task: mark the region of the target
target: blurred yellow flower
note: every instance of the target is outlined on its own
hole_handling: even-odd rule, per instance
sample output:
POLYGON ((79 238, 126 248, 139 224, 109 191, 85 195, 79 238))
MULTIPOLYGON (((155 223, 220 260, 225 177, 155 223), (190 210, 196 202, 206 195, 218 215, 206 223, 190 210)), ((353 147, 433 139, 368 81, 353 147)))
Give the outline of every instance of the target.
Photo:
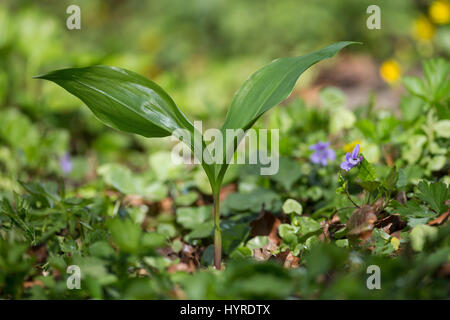
POLYGON ((398 250, 398 249, 400 245, 400 240, 398 238, 394 237, 392 237, 390 241, 391 245, 393 246, 394 250, 398 250))
POLYGON ((450 19, 450 1, 446 0, 438 0, 433 2, 429 8, 429 14, 431 18, 432 21, 437 24, 445 24, 449 23, 450 19))
POLYGON ((356 141, 351 142, 345 145, 344 144, 343 150, 346 152, 352 152, 352 151, 357 144, 361 145, 360 146, 360 152, 362 151, 361 142, 360 140, 356 140, 356 141))
POLYGON ((401 68, 399 64, 394 59, 391 59, 384 61, 380 67, 380 71, 379 71, 381 76, 386 82, 391 83, 395 82, 400 78, 401 74, 401 68))
POLYGON ((424 16, 421 16, 421 17, 415 20, 413 26, 413 37, 418 40, 423 41, 427 41, 432 39, 435 33, 435 28, 428 18, 424 16))

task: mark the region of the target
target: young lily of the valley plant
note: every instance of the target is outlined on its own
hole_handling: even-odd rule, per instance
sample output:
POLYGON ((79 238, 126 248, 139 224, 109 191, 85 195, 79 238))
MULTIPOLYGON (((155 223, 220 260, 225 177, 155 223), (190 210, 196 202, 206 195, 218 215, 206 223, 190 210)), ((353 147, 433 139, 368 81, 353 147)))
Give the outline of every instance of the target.
MULTIPOLYGON (((182 139, 199 159, 209 152, 202 136, 165 91, 154 82, 133 72, 116 67, 104 66, 92 66, 83 68, 71 68, 59 70, 35 77, 54 82, 82 100, 102 123, 119 130, 147 137, 164 137, 176 134, 180 130, 190 133, 190 139, 182 139), (201 149, 195 148, 200 141, 201 149)), ((300 75, 311 66, 322 60, 332 57, 341 49, 355 42, 339 42, 304 56, 283 58, 277 59, 259 70, 249 77, 233 98, 224 123, 220 130, 223 134, 228 129, 247 131, 267 111, 287 98, 292 91, 300 75)), ((216 269, 221 269, 221 250, 220 207, 219 196, 222 183, 229 161, 208 162, 203 160, 202 166, 207 176, 213 192, 214 242, 214 265, 216 269)), ((223 142, 224 157, 234 153, 243 136, 238 136, 229 141, 225 138, 223 142)))

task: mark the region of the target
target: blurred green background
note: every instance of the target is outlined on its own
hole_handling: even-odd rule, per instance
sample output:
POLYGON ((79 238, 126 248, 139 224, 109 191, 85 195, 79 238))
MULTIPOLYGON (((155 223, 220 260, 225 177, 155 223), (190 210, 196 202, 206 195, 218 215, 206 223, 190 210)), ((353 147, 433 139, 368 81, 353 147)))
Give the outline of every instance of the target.
POLYGON ((379 91, 378 104, 398 102, 398 80, 402 74, 420 72, 420 62, 423 58, 450 55, 449 6, 447 1, 376 1, 381 9, 381 30, 369 30, 366 26, 367 8, 373 1, 349 0, 336 1, 270 0, 214 0, 116 1, 47 1, 3 0, 0 5, 0 138, 3 143, 0 149, 0 188, 4 190, 15 189, 15 181, 27 172, 33 176, 57 174, 60 170, 58 161, 66 152, 75 156, 73 178, 85 178, 97 163, 133 159, 132 165, 139 166, 147 162, 141 151, 168 147, 165 140, 146 140, 110 130, 92 117, 87 108, 80 108, 81 102, 51 83, 33 80, 32 76, 55 69, 100 64, 120 66, 145 75, 161 85, 192 120, 205 120, 210 127, 220 126, 234 92, 249 75, 263 65, 278 57, 304 54, 339 40, 363 41, 363 46, 353 46, 337 59, 322 64, 323 72, 317 66, 303 76, 293 95, 316 101, 318 89, 325 85, 339 86, 349 95, 348 104, 355 105, 366 102, 371 91, 379 91), (81 30, 66 29, 67 7, 75 3, 81 7, 81 30))
MULTIPOLYGON (((440 213, 418 205, 424 201, 434 201, 445 212, 449 180, 449 111, 450 0, 166 0, 162 1, 122 0, 0 0, 0 296, 8 298, 211 298, 415 298, 448 298, 449 224, 438 227, 424 226, 440 213), (162 86, 191 120, 204 120, 203 129, 220 126, 234 94, 248 76, 277 57, 303 55, 340 40, 360 41, 363 45, 353 45, 304 73, 288 100, 257 121, 255 128, 280 128, 280 171, 274 176, 260 176, 255 166, 230 166, 224 182, 222 208, 223 251, 227 261, 225 273, 202 270, 212 263, 210 188, 201 168, 173 164, 169 151, 172 144, 169 138, 146 139, 112 130, 94 118, 87 107, 55 84, 31 78, 54 69, 100 64, 118 66, 144 75, 162 86), (365 159, 372 163, 380 180, 390 176, 391 167, 402 168, 398 194, 410 199, 401 216, 409 223, 390 235, 377 226, 372 234, 373 253, 362 247, 350 252, 348 240, 340 232, 354 210, 346 196, 336 192, 340 184, 339 161, 359 143, 365 159), (280 243, 262 258, 254 254, 267 245, 267 232, 254 232, 263 212, 271 218, 280 243), (327 140, 337 156, 327 167, 311 163, 309 146, 327 140), (64 275, 66 266, 74 263, 83 267, 87 275, 81 291, 67 291, 64 275), (383 265, 383 291, 367 292, 363 264, 383 265), (67 6, 75 4, 81 7, 81 30, 67 30, 67 6), (366 25, 368 5, 377 4, 381 10, 381 30, 369 30, 366 25), (313 249, 323 224, 334 220, 335 232, 331 232, 332 244, 313 249), (298 199, 305 217, 287 216, 281 210, 285 199, 298 199), (314 235, 297 241, 298 221, 303 221, 314 235), (413 256, 409 243, 409 230, 422 224, 410 237, 424 252, 413 256), (292 270, 271 263, 261 264, 252 260, 271 260, 275 257, 292 270), (434 182, 418 192, 417 185, 422 178, 434 182), (429 197, 428 187, 441 190, 429 197), (285 229, 276 227, 275 221, 283 222, 285 229), (412 202, 419 195, 421 202, 412 202)), ((354 184, 349 192, 360 202, 364 190, 354 184)))

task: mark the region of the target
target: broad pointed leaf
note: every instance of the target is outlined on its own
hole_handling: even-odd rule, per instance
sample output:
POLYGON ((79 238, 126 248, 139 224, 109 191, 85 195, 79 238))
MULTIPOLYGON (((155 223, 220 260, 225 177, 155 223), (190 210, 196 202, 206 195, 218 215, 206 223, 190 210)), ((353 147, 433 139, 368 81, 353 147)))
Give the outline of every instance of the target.
MULTIPOLYGON (((194 139, 200 139, 200 147, 203 143, 200 134, 194 127, 166 92, 154 82, 138 74, 121 68, 105 66, 94 66, 90 67, 62 69, 38 76, 35 78, 51 80, 82 100, 102 122, 109 126, 126 132, 138 134, 147 137, 163 137, 172 135, 175 130, 186 130, 190 135, 189 141, 184 140, 196 154, 202 150, 194 150, 194 139)), ((203 164, 208 176, 212 176, 207 164, 203 164)))
POLYGON ((286 99, 292 91, 300 75, 311 66, 322 60, 333 57, 338 51, 355 42, 339 42, 304 56, 283 58, 277 59, 254 73, 235 94, 222 129, 249 129, 252 125, 261 115, 274 106, 286 99))
MULTIPOLYGON (((233 99, 225 121, 222 127, 222 131, 224 136, 227 129, 239 129, 248 130, 256 121, 259 117, 267 111, 287 98, 292 91, 300 75, 310 67, 320 61, 332 57, 341 49, 355 42, 339 42, 304 56, 281 58, 276 60, 257 71, 246 80, 242 87, 238 90, 233 99)), ((241 138, 238 138, 233 141, 227 141, 224 145, 224 157, 229 150, 235 150, 236 146, 239 142, 241 138)), ((223 174, 227 166, 225 163, 220 169, 219 176, 223 174)))

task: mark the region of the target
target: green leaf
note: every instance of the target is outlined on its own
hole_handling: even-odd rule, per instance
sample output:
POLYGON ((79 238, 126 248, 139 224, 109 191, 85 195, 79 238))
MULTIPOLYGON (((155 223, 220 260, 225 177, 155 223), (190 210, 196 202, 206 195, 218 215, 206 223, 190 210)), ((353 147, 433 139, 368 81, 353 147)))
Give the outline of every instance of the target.
POLYGON ((374 254, 384 256, 388 256, 393 253, 395 249, 390 240, 391 238, 389 234, 388 234, 382 229, 375 228, 372 233, 372 238, 374 242, 375 246, 374 250, 374 254))
POLYGON ((117 163, 108 163, 100 166, 97 170, 107 184, 109 184, 124 194, 132 194, 139 195, 154 201, 159 201, 167 195, 168 191, 168 187, 160 182, 151 182, 143 176, 133 174, 128 168, 117 163))
POLYGON ((403 82, 407 90, 412 94, 421 98, 425 100, 427 99, 427 88, 426 88, 424 83, 420 78, 416 77, 403 77, 403 82))
POLYGON ((280 184, 286 191, 290 191, 295 182, 301 177, 302 173, 300 165, 296 160, 286 157, 280 157, 279 164, 279 168, 278 172, 270 177, 274 181, 280 184))
POLYGON ((252 250, 262 248, 267 245, 269 241, 268 236, 256 236, 248 241, 246 245, 246 247, 252 250))
POLYGON ((371 120, 367 119, 360 119, 355 125, 361 132, 366 138, 370 139, 375 142, 378 141, 378 137, 376 127, 374 123, 371 120))
POLYGON ((173 262, 173 261, 166 257, 160 256, 146 256, 143 258, 143 262, 147 265, 156 269, 161 272, 169 267, 173 262))
POLYGON ((131 171, 126 167, 122 165, 115 163, 105 164, 101 166, 97 169, 98 174, 103 177, 104 181, 108 184, 112 186, 116 189, 125 194, 135 194, 139 193, 136 186, 135 180, 131 171))
POLYGON ((125 219, 115 218, 108 221, 107 225, 112 237, 113 241, 115 242, 122 252, 131 253, 136 253, 139 247, 142 232, 140 226, 136 224, 130 219, 125 219))
POLYGON ((427 165, 427 169, 431 171, 438 171, 442 169, 445 165, 447 161, 447 157, 443 155, 439 155, 439 156, 430 157, 427 165))
POLYGON ((173 251, 178 253, 179 252, 183 249, 184 245, 181 241, 177 239, 178 240, 174 240, 171 246, 171 247, 173 251))
POLYGON ((339 107, 335 109, 330 113, 330 118, 329 129, 332 134, 336 133, 342 130, 343 129, 349 129, 353 127, 356 122, 357 119, 355 115, 352 111, 345 107, 339 107))
POLYGON ((407 219, 408 225, 412 227, 420 222, 421 223, 426 223, 438 215, 425 206, 421 206, 418 201, 413 199, 414 200, 410 200, 404 205, 393 199, 392 206, 396 212, 400 213, 401 217, 407 219))
POLYGON ((262 188, 258 188, 248 193, 239 192, 231 194, 223 201, 221 213, 225 215, 228 215, 239 212, 250 212, 257 213, 261 212, 262 207, 264 206, 264 209, 273 212, 278 212, 281 208, 281 203, 280 196, 272 190, 262 188))
POLYGON ((205 222, 198 225, 189 233, 183 238, 187 241, 189 241, 196 239, 205 238, 211 236, 212 232, 213 232, 214 224, 212 220, 205 222))
POLYGON ((243 246, 241 246, 237 248, 228 256, 232 259, 235 260, 241 260, 246 259, 252 257, 252 250, 247 247, 243 246))
POLYGON ((396 185, 399 178, 399 173, 395 167, 392 167, 390 171, 386 178, 385 178, 383 183, 385 187, 389 190, 390 190, 394 189, 396 185))
POLYGON ((204 206, 200 207, 193 207, 181 208, 177 209, 176 214, 176 219, 177 223, 181 224, 184 228, 189 229, 194 229, 201 224, 210 220, 212 220, 211 211, 211 206, 204 206))
POLYGON ((213 192, 212 187, 210 183, 210 181, 206 173, 200 170, 196 172, 194 176, 194 180, 196 184, 196 187, 202 192, 200 193, 211 195, 213 192))
POLYGON ((405 185, 409 183, 418 184, 424 175, 425 173, 425 169, 418 165, 409 165, 403 168, 403 172, 405 179, 406 183, 405 185))
POLYGON ((408 220, 407 224, 410 228, 414 228, 415 226, 425 224, 431 219, 427 218, 419 218, 409 217, 408 220))
POLYGON ((335 241, 336 246, 344 248, 344 247, 348 247, 349 246, 349 242, 348 239, 340 239, 335 241))
POLYGON ((421 114, 423 111, 424 107, 426 103, 424 99, 418 97, 413 95, 407 95, 403 96, 400 102, 400 106, 402 113, 402 120, 406 122, 412 122, 416 120, 421 114))
POLYGON ((193 204, 198 199, 198 195, 197 192, 193 191, 189 191, 189 192, 184 193, 176 197, 175 200, 176 205, 181 206, 188 206, 193 204))
POLYGON ((412 164, 418 161, 422 153, 423 148, 427 141, 427 139, 425 135, 419 134, 415 134, 417 135, 412 135, 408 140, 407 148, 403 152, 403 158, 410 164, 412 164))
POLYGON ((360 185, 366 190, 370 192, 373 192, 381 185, 380 182, 376 181, 362 181, 358 183, 360 185))
MULTIPOLYGON (((283 58, 277 59, 254 73, 249 78, 236 93, 229 109, 224 123, 221 130, 224 134, 227 129, 242 129, 246 131, 255 123, 257 119, 267 111, 287 98, 292 91, 300 75, 310 67, 320 61, 332 57, 341 49, 353 43, 348 42, 339 42, 304 56, 283 58)), ((226 150, 232 149, 234 151, 240 139, 232 141, 226 141, 224 145, 224 157, 226 157, 226 150)), ((222 172, 226 167, 226 163, 221 170, 222 172)))
POLYGON ((72 68, 57 70, 34 78, 51 80, 82 100, 102 122, 114 128, 127 132, 135 133, 147 137, 162 137, 171 135, 175 129, 188 129, 193 133, 193 126, 181 112, 165 91, 155 83, 138 74, 121 68, 105 66, 94 66, 82 68, 72 68))
MULTIPOLYGON (((75 265, 79 266, 82 271, 82 278, 86 281, 93 281, 97 282, 102 285, 105 285, 113 283, 117 281, 117 277, 113 274, 109 273, 106 267, 106 263, 102 260, 98 258, 94 257, 86 257, 76 256, 73 261, 75 265)), ((92 288, 92 285, 87 285, 87 286, 92 288)))
POLYGON ((109 244, 108 242, 104 241, 98 241, 90 245, 88 250, 90 255, 101 258, 108 258, 114 255, 115 251, 114 250, 109 244))
MULTIPOLYGON (((194 149, 194 140, 200 139, 200 146, 205 146, 201 135, 164 90, 152 81, 131 71, 115 67, 105 66, 93 66, 83 68, 71 68, 54 71, 34 78, 49 80, 59 85, 80 99, 87 105, 100 121, 113 128, 126 132, 138 134, 147 137, 165 137, 173 134, 177 135, 182 130, 190 133, 190 139, 183 140, 197 155, 200 150, 194 149)), ((212 177, 210 167, 203 160, 202 164, 208 175, 212 177)))
POLYGON ((25 190, 37 200, 41 202, 44 206, 52 208, 54 205, 54 203, 60 201, 60 197, 54 189, 54 185, 47 183, 25 182, 19 181, 19 182, 25 190))
POLYGON ((12 224, 16 225, 18 228, 22 229, 29 241, 34 245, 35 239, 35 233, 32 227, 21 218, 21 215, 25 216, 28 210, 28 206, 15 194, 16 208, 14 209, 8 199, 0 199, 0 214, 7 216, 11 220, 12 224))
POLYGON ((367 161, 365 157, 363 157, 363 159, 360 164, 359 167, 358 178, 362 181, 375 181, 376 179, 376 173, 374 168, 372 164, 367 161))
POLYGON ((222 246, 224 254, 228 254, 235 250, 239 245, 245 241, 250 231, 250 227, 249 227, 248 223, 238 223, 234 221, 226 220, 228 221, 222 221, 220 225, 222 232, 222 246))
POLYGON ((278 232, 283 241, 289 244, 294 244, 298 242, 298 238, 297 234, 299 228, 289 224, 281 224, 279 227, 278 232))
POLYGON ((320 102, 321 104, 325 109, 330 110, 335 108, 346 107, 347 99, 347 98, 344 92, 338 88, 334 87, 327 87, 320 91, 319 96, 320 102))
POLYGON ((297 201, 293 199, 290 199, 286 200, 282 207, 283 211, 285 214, 294 213, 298 215, 301 215, 303 209, 301 204, 297 201))
POLYGON ((450 138, 450 120, 443 120, 436 122, 434 125, 434 129, 438 137, 449 138, 450 138))
POLYGON ((449 196, 449 189, 447 185, 442 182, 434 183, 430 183, 421 181, 418 186, 419 190, 418 197, 423 201, 429 204, 434 211, 438 213, 442 213, 449 207, 445 203, 449 196))
POLYGON ((25 151, 30 149, 34 146, 39 145, 40 141, 40 137, 38 129, 33 124, 28 117, 14 108, 8 108, 0 111, 0 137, 12 147, 23 149, 25 151))
POLYGON ((448 81, 450 70, 450 63, 441 58, 426 60, 423 65, 426 80, 429 91, 427 98, 428 99, 435 103, 445 98, 448 98, 450 91, 450 82, 448 81))
POLYGON ((305 247, 309 250, 314 246, 320 243, 320 241, 317 235, 313 235, 309 237, 308 237, 305 242, 305 247))
POLYGON ((171 153, 168 151, 160 151, 152 154, 149 158, 149 162, 158 180, 161 181, 173 180, 180 176, 185 170, 183 165, 172 162, 171 153))
POLYGON ((407 181, 405 172, 401 167, 398 171, 398 176, 396 184, 397 189, 398 188, 402 188, 406 186, 407 185, 407 181))
POLYGON ((224 124, 222 129, 249 129, 257 119, 264 113, 271 108, 284 100, 289 96, 295 85, 299 76, 310 67, 320 61, 334 56, 338 51, 355 42, 339 42, 305 56, 282 58, 276 60, 254 73, 243 85, 237 92, 233 99, 224 124))
POLYGON ((166 238, 174 238, 177 233, 177 231, 174 225, 170 223, 159 223, 157 227, 157 232, 162 235, 166 238))
POLYGON ((154 232, 149 232, 143 234, 140 244, 142 248, 147 249, 154 249, 162 247, 166 244, 166 238, 164 235, 154 232))
POLYGON ((392 116, 388 116, 380 120, 378 120, 376 125, 377 135, 380 143, 386 142, 390 141, 391 137, 399 122, 396 118, 392 116))
POLYGON ((209 245, 205 250, 203 253, 201 260, 202 264, 207 265, 213 265, 214 257, 214 247, 213 245, 209 245))

